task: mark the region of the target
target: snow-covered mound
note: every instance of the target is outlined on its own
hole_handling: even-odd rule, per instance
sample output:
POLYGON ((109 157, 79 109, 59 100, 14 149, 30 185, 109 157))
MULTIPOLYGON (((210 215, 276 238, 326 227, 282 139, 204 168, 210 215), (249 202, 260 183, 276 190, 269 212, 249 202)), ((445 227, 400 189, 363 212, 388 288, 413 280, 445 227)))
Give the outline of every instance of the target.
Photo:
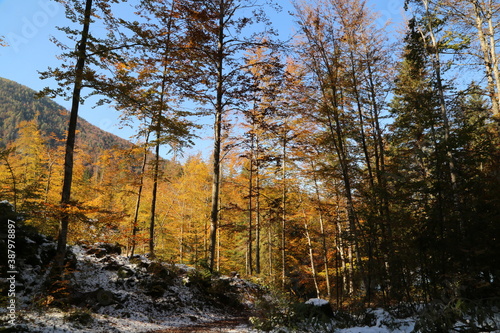
MULTIPOLYGON (((55 284, 48 279, 51 261, 55 254, 55 242, 28 228, 17 226, 16 242, 20 248, 16 258, 18 267, 15 284, 15 320, 10 317, 6 306, 2 305, 0 312, 0 323, 8 329, 4 332, 151 332, 173 327, 199 325, 226 320, 244 315, 251 305, 255 294, 260 292, 259 287, 237 277, 215 276, 185 265, 166 264, 148 259, 144 256, 135 256, 131 259, 120 254, 121 249, 116 245, 101 243, 90 246, 81 245, 69 247, 64 278, 55 284)), ((1 282, 3 287, 8 287, 10 282, 3 278, 1 282)), ((0 242, 3 250, 7 243, 3 238, 0 242)))

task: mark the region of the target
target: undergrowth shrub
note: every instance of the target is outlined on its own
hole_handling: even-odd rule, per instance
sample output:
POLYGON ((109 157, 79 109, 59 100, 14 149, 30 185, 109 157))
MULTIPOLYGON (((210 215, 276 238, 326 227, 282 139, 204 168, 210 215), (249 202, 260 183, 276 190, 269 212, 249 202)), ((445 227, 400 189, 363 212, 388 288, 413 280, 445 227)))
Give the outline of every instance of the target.
POLYGON ((256 307, 255 316, 250 319, 255 328, 267 332, 271 331, 276 332, 332 332, 334 322, 332 320, 333 312, 323 307, 319 307, 311 304, 299 303, 291 299, 288 295, 274 291, 271 296, 265 296, 259 299, 256 303, 256 307))
POLYGON ((291 306, 292 302, 287 296, 281 293, 272 293, 272 295, 263 297, 257 300, 255 307, 255 316, 251 317, 250 320, 253 325, 256 329, 268 332, 279 327, 291 327, 293 311, 291 306))
POLYGON ((447 303, 440 301, 433 302, 425 307, 420 313, 413 332, 428 333, 447 333, 451 331, 468 333, 493 332, 500 330, 500 318, 499 299, 470 300, 463 298, 456 298, 447 303))
POLYGON ((79 308, 74 310, 69 313, 64 317, 65 321, 69 322, 74 326, 78 328, 81 328, 90 326, 94 321, 92 314, 89 310, 85 309, 79 309, 79 308))

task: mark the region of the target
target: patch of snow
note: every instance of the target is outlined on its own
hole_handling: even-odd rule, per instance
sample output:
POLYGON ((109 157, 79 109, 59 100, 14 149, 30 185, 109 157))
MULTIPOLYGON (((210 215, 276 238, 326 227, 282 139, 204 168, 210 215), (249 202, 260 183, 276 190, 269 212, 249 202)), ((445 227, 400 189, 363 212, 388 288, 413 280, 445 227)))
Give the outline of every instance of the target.
MULTIPOLYGON (((186 265, 164 266, 167 270, 173 268, 178 270, 175 276, 160 283, 161 293, 154 297, 145 293, 146 285, 151 282, 152 274, 145 268, 153 262, 145 256, 136 256, 131 260, 125 256, 114 254, 99 257, 89 252, 84 246, 73 246, 71 250, 77 259, 72 279, 78 292, 83 293, 94 292, 100 288, 113 294, 116 302, 106 306, 95 304, 87 304, 88 310, 74 307, 68 313, 57 309, 41 308, 33 304, 33 295, 40 289, 48 273, 39 266, 30 266, 20 270, 19 282, 22 286, 17 296, 18 302, 18 322, 23 324, 21 331, 44 333, 138 333, 154 332, 177 327, 188 327, 225 320, 229 318, 228 314, 210 305, 201 297, 198 289, 189 286, 188 273, 196 269, 186 265), (68 314, 77 313, 90 315, 93 321, 87 325, 78 324, 78 320, 68 320, 68 314)), ((335 327, 339 324, 333 321, 327 325, 329 331, 340 333, 409 333, 414 330, 416 319, 411 317, 400 319, 383 309, 373 309, 369 312, 374 316, 373 326, 364 326, 345 328, 335 327)), ((256 284, 235 276, 222 276, 233 287, 238 288, 242 302, 250 308, 255 302, 255 296, 260 287, 256 284)), ((214 327, 213 332, 242 333, 257 333, 258 331, 242 324, 236 327, 214 327)), ((312 298, 305 303, 320 307, 330 303, 325 299, 312 298)), ((37 256, 55 246, 53 243, 43 243, 38 248, 37 256)), ((301 332, 280 327, 270 331, 276 333, 301 332)), ((0 309, 0 317, 5 316, 5 309, 0 309)), ((28 240, 27 244, 34 244, 34 240, 28 240)))
POLYGON ((191 272, 197 270, 194 267, 183 264, 175 264, 175 267, 184 272, 191 272))
MULTIPOLYGON (((69 313, 50 308, 41 308, 33 304, 33 296, 45 280, 48 272, 43 273, 42 267, 36 266, 23 269, 19 279, 23 287, 18 294, 18 323, 22 325, 19 329, 23 331, 46 333, 123 332, 153 332, 169 328, 196 325, 218 321, 230 318, 228 314, 206 302, 197 290, 182 283, 182 279, 189 272, 195 269, 186 265, 174 265, 179 271, 180 276, 174 276, 171 282, 164 281, 160 286, 165 290, 162 295, 155 297, 144 294, 147 287, 143 286, 152 280, 152 274, 145 269, 152 261, 144 256, 135 256, 133 260, 121 255, 111 254, 104 256, 93 254, 84 246, 72 246, 71 251, 76 257, 76 266, 71 278, 78 293, 89 293, 102 289, 113 294, 116 302, 107 306, 96 304, 88 304, 81 307, 71 307, 69 313), (86 326, 79 324, 77 319, 69 320, 67 315, 77 313, 91 315, 92 323, 86 326)), ((39 251, 48 250, 53 243, 39 245, 39 251)), ((242 326, 229 332, 250 332, 242 326)), ((0 310, 0 317, 5 316, 5 311, 0 310)))
POLYGON ((305 304, 315 305, 314 306, 320 307, 326 305, 330 304, 329 303, 328 301, 323 299, 317 298, 312 298, 305 302, 305 304))
POLYGON ((25 237, 26 242, 29 244, 36 244, 36 242, 27 237, 25 237))

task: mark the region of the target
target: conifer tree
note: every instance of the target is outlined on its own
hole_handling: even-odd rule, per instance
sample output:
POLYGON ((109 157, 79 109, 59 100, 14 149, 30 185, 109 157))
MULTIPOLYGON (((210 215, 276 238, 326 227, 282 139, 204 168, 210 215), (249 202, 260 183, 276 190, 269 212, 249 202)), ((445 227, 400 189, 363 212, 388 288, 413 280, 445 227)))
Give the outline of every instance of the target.
POLYGON ((14 150, 13 146, 9 147, 0 147, 0 160, 5 167, 5 170, 2 170, 4 175, 5 176, 1 178, 4 179, 2 190, 2 195, 6 196, 11 198, 14 212, 18 211, 17 210, 18 196, 18 186, 17 184, 18 180, 12 164, 11 158, 14 150), (10 186, 7 186, 7 178, 10 182, 10 186), (7 187, 9 189, 7 193, 3 189, 7 187))
POLYGON ((24 211, 43 211, 41 205, 44 200, 45 188, 48 181, 48 150, 45 142, 38 128, 37 119, 30 121, 24 121, 19 124, 19 136, 15 143, 18 165, 17 169, 21 172, 21 176, 18 182, 21 198, 21 209, 24 211))

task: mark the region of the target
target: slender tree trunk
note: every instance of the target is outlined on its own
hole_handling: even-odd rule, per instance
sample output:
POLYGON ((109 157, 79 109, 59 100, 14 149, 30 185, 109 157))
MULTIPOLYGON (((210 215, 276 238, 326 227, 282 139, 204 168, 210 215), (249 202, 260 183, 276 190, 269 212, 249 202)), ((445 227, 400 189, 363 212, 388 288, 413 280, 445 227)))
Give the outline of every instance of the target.
POLYGON ((77 46, 78 53, 78 57, 76 65, 71 109, 66 145, 64 168, 64 174, 61 201, 61 205, 63 212, 60 222, 59 228, 56 259, 55 260, 56 267, 62 268, 66 252, 69 218, 68 208, 71 203, 71 191, 73 174, 74 152, 78 114, 86 57, 87 40, 89 35, 89 31, 91 18, 92 0, 86 0, 82 33, 81 38, 77 46))
POLYGON ((340 306, 343 300, 345 290, 350 294, 350 290, 347 290, 349 283, 350 270, 352 270, 352 266, 347 266, 347 259, 345 255, 346 245, 344 239, 344 233, 342 224, 341 211, 342 213, 341 204, 341 198, 340 194, 336 193, 336 218, 335 222, 336 228, 336 246, 337 254, 336 258, 340 261, 340 266, 337 262, 337 304, 340 306))
POLYGON ((336 276, 335 282, 336 281, 335 287, 336 291, 336 304, 338 309, 341 309, 342 300, 343 296, 343 290, 342 275, 343 275, 341 267, 342 267, 342 259, 341 254, 339 250, 341 247, 340 240, 340 236, 338 232, 336 232, 335 235, 335 246, 337 250, 336 252, 335 259, 335 264, 334 264, 336 276))
POLYGON ((478 37, 481 49, 483 55, 482 59, 485 67, 485 72, 488 84, 487 83, 487 87, 490 98, 492 105, 492 110, 494 115, 499 115, 499 106, 500 98, 495 87, 496 87, 495 80, 493 75, 494 63, 490 53, 491 49, 488 44, 489 43, 484 33, 484 24, 483 11, 478 1, 473 0, 471 2, 474 9, 474 13, 477 32, 478 37))
POLYGON ((180 231, 180 235, 179 254, 179 260, 180 264, 184 264, 184 253, 185 233, 185 218, 184 220, 185 212, 185 203, 183 200, 182 205, 181 220, 180 231))
MULTIPOLYGON (((367 136, 365 132, 365 117, 363 114, 363 110, 360 91, 359 88, 359 81, 356 74, 362 70, 356 67, 354 56, 352 50, 349 55, 351 66, 352 87, 354 94, 359 120, 361 143, 368 174, 369 185, 372 204, 370 208, 374 213, 379 211, 380 203, 378 196, 378 192, 375 185, 376 184, 373 169, 372 162, 367 142, 367 136)), ((371 268, 375 266, 373 262, 373 245, 370 240, 368 243, 368 260, 367 267, 368 267, 366 288, 367 294, 367 300, 370 304, 371 292, 371 281, 373 273, 371 268)), ((376 238, 375 229, 373 226, 372 233, 367 236, 376 238)), ((373 221, 369 221, 370 224, 373 224, 373 221)))
POLYGON ((160 152, 160 144, 161 134, 159 128, 160 124, 158 119, 156 134, 155 157, 154 169, 153 174, 153 184, 151 206, 150 218, 149 241, 149 254, 151 258, 155 257, 154 246, 155 248, 155 221, 156 211, 157 195, 159 174, 160 152))
POLYGON ((218 271, 220 271, 220 267, 221 249, 221 235, 220 237, 221 229, 219 228, 217 228, 217 249, 216 254, 217 252, 216 269, 218 271))
POLYGON ((271 225, 269 225, 268 230, 267 236, 268 238, 268 257, 269 273, 269 277, 271 277, 274 283, 276 280, 274 274, 274 270, 273 263, 274 265, 273 258, 273 241, 272 234, 271 225))
POLYGON ((220 0, 219 11, 218 41, 217 52, 217 72, 216 97, 214 131, 213 171, 212 200, 211 215, 210 238, 210 257, 209 268, 213 272, 216 254, 216 247, 217 231, 219 219, 219 195, 220 197, 221 165, 222 127, 222 116, 224 107, 223 102, 224 88, 223 90, 224 78, 223 70, 224 66, 224 42, 225 38, 224 31, 224 16, 225 2, 224 0, 220 0))
MULTIPOLYGON (((387 179, 385 169, 385 150, 384 139, 380 123, 380 112, 379 105, 376 98, 376 89, 374 81, 374 77, 369 55, 367 55, 367 67, 369 91, 371 106, 372 129, 374 144, 376 176, 380 201, 379 213, 381 217, 381 222, 380 224, 382 236, 380 247, 381 255, 383 262, 379 267, 384 267, 382 280, 387 280, 387 276, 392 280, 400 278, 402 272, 400 267, 394 267, 394 262, 399 262, 399 259, 395 253, 393 236, 391 222, 391 216, 388 193, 387 179)), ((382 290, 385 299, 385 290, 382 286, 382 290)))
POLYGON ((305 230, 305 234, 307 242, 308 249, 311 268, 311 272, 313 277, 313 281, 315 286, 316 294, 317 298, 321 298, 321 294, 318 283, 317 271, 315 266, 314 253, 312 242, 309 231, 309 228, 305 211, 303 211, 304 226, 305 230))
POLYGON ((160 150, 162 130, 162 123, 164 115, 163 113, 167 111, 167 104, 166 99, 169 87, 168 88, 167 75, 171 52, 171 34, 174 16, 173 12, 176 2, 172 0, 172 5, 168 19, 167 26, 167 39, 165 45, 165 51, 161 86, 160 97, 160 107, 155 116, 156 117, 155 130, 156 134, 155 155, 152 196, 151 210, 149 240, 149 249, 150 255, 153 259, 155 256, 155 221, 157 198, 159 175, 160 154, 160 150))
POLYGON ((286 123, 283 128, 283 132, 282 170, 282 179, 283 183, 282 192, 282 212, 281 225, 282 229, 281 238, 282 265, 282 278, 281 276, 282 288, 284 289, 286 285, 287 269, 287 262, 286 258, 287 252, 286 246, 287 216, 287 197, 286 174, 286 147, 287 143, 286 134, 286 123))
MULTIPOLYGON (((344 136, 338 108, 338 103, 334 100, 333 112, 333 116, 328 112, 328 127, 334 143, 334 147, 338 158, 342 173, 342 178, 344 186, 345 197, 347 202, 347 215, 349 223, 349 231, 351 240, 349 245, 350 269, 350 277, 354 278, 354 267, 357 267, 363 271, 359 243, 359 239, 360 235, 357 228, 358 220, 353 199, 349 167, 349 163, 347 157, 348 152, 345 149, 344 136), (353 251, 357 261, 352 260, 353 256, 353 251)), ((353 290, 353 282, 351 279, 350 284, 350 289, 353 290)))
POLYGON ((353 50, 352 52, 351 50, 349 56, 351 64, 351 71, 352 87, 356 103, 356 106, 359 119, 359 131, 361 139, 362 147, 365 159, 371 191, 374 196, 375 186, 372 164, 369 152, 366 137, 365 128, 365 122, 363 113, 362 104, 359 88, 359 84, 358 79, 356 74, 362 70, 356 67, 353 50))
POLYGON ((134 217, 132 223, 132 231, 131 244, 130 257, 132 257, 135 251, 138 225, 138 219, 144 184, 144 178, 147 161, 148 150, 147 147, 149 140, 149 131, 146 138, 146 139, 143 157, 140 174, 139 185, 136 202, 134 213, 134 217))
POLYGON ((45 190, 45 197, 44 202, 47 203, 48 203, 49 199, 49 194, 51 189, 52 181, 53 168, 55 161, 51 159, 50 153, 49 152, 48 163, 47 182, 45 190))
MULTIPOLYGON (((260 205, 260 184, 259 167, 258 156, 256 156, 256 163, 255 180, 256 202, 256 206, 255 208, 256 212, 255 216, 256 220, 256 237, 255 260, 255 266, 256 274, 261 274, 261 260, 260 256, 261 248, 261 228, 260 205)), ((256 141, 257 149, 256 151, 258 155, 258 140, 256 141)))
MULTIPOLYGON (((500 72, 498 67, 499 63, 496 48, 498 43, 495 38, 495 27, 497 26, 493 20, 494 15, 492 11, 493 11, 491 1, 489 1, 488 16, 487 15, 488 21, 488 25, 490 44, 491 63, 495 80, 496 86, 496 94, 495 98, 497 102, 497 104, 500 103, 500 72)), ((500 113, 497 108, 496 113, 494 109, 494 116, 500 120, 500 113)))
POLYGON ((322 248, 322 255, 324 263, 325 275, 325 279, 327 291, 327 298, 330 299, 331 297, 331 287, 329 267, 329 259, 328 261, 329 253, 327 243, 327 236, 325 230, 325 225, 323 215, 323 207, 320 194, 318 181, 316 175, 314 161, 311 160, 311 167, 313 171, 313 178, 318 209, 320 229, 321 240, 322 248))
MULTIPOLYGON (((458 202, 457 195, 457 178, 454 157, 450 145, 450 125, 446 103, 442 75, 441 63, 439 46, 432 26, 430 24, 427 28, 431 43, 431 54, 432 64, 436 77, 436 86, 438 93, 440 107, 441 117, 443 124, 444 137, 443 138, 445 150, 445 164, 447 168, 445 171, 446 175, 445 174, 446 181, 449 181, 451 185, 451 200, 453 204, 453 208, 454 212, 459 212, 461 208, 458 202)), ((429 11, 429 0, 422 0, 426 11, 427 15, 431 15, 429 11)), ((463 226, 460 217, 458 225, 459 233, 460 235, 462 232, 463 226)), ((449 212, 442 212, 443 219, 447 219, 449 212)), ((422 39, 426 42, 425 34, 422 32, 422 39)))
POLYGON ((253 184, 253 180, 254 172, 253 168, 254 150, 254 135, 252 132, 251 137, 251 142, 249 162, 250 162, 249 171, 249 177, 248 210, 249 214, 248 219, 248 229, 247 252, 247 274, 253 275, 253 259, 252 255, 253 249, 253 236, 252 232, 253 226, 253 191, 254 193, 253 184))
POLYGON ((218 111, 216 115, 215 132, 215 139, 213 159, 213 173, 212 196, 211 219, 209 241, 210 239, 209 252, 210 258, 209 267, 212 272, 213 270, 215 261, 216 253, 216 247, 217 231, 219 220, 219 205, 220 183, 220 167, 221 129, 222 116, 218 111))
POLYGON ((360 236, 357 229, 358 222, 352 194, 350 171, 350 167, 348 157, 349 152, 346 150, 345 143, 346 138, 344 125, 340 116, 344 111, 340 102, 342 97, 339 84, 340 83, 339 72, 340 66, 332 56, 328 54, 327 50, 322 40, 317 40, 315 36, 307 35, 314 45, 316 43, 319 54, 319 59, 315 59, 315 63, 321 62, 326 69, 326 74, 319 68, 314 68, 320 87, 326 108, 326 124, 333 145, 332 150, 337 156, 341 170, 347 204, 347 210, 350 230, 357 263, 362 270, 361 257, 358 239, 360 236))

